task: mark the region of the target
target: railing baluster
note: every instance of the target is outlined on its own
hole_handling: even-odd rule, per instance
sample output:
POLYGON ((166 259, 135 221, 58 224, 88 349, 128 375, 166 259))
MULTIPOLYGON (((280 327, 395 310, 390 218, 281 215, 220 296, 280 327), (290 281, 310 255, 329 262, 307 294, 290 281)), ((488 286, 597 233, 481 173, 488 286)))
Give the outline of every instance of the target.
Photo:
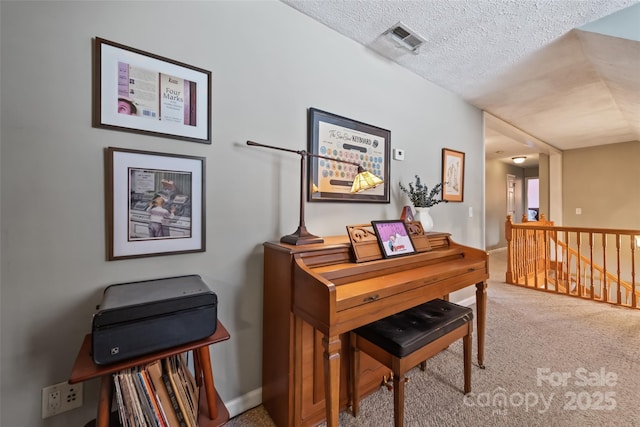
POLYGON ((621 236, 617 233, 615 234, 616 238, 616 243, 617 265, 617 279, 618 277, 617 286, 617 305, 621 305, 621 290, 620 281, 621 275, 620 252, 620 247, 621 241, 620 243, 621 236))
POLYGON ((576 267, 576 289, 579 296, 582 297, 583 293, 581 287, 582 284, 581 279, 581 243, 582 245, 581 238, 581 233, 577 231, 576 236, 576 241, 578 253, 576 261, 577 262, 576 267))
POLYGON ((526 230, 519 230, 519 241, 521 248, 522 254, 523 252, 525 256, 520 260, 520 273, 522 280, 522 284, 526 286, 526 268, 525 270, 526 262, 526 230))
MULTIPOLYGON (((516 266, 516 270, 517 274, 516 276, 517 280, 517 283, 522 284, 521 282, 522 276, 522 270, 523 260, 521 256, 517 259, 518 262, 516 266)), ((522 245, 522 230, 518 230, 516 234, 517 236, 516 240, 517 248, 517 253, 522 253, 523 248, 522 245)))
POLYGON ((633 308, 637 308, 638 307, 636 283, 635 274, 635 260, 636 238, 640 239, 640 238, 632 235, 630 236, 631 256, 631 285, 632 293, 631 297, 633 302, 631 303, 633 308))
MULTIPOLYGON (((516 257, 515 272, 516 273, 515 277, 516 283, 521 284, 522 270, 522 256, 516 257)), ((521 253, 522 249, 521 235, 522 231, 520 230, 516 230, 516 235, 514 241, 516 253, 521 253)))
POLYGON ((606 252, 607 244, 607 236, 604 231, 602 234, 603 258, 603 269, 602 276, 604 289, 601 291, 603 292, 602 299, 606 302, 610 302, 608 281, 606 263, 607 256, 606 252))
POLYGON ((529 286, 536 288, 534 278, 532 274, 535 270, 534 259, 535 258, 533 249, 535 244, 534 236, 531 230, 527 230, 527 247, 528 255, 526 265, 527 263, 527 277, 529 286))
POLYGON ((556 271, 556 275, 555 280, 556 278, 555 290, 557 294, 560 287, 559 284, 560 282, 558 278, 558 249, 560 246, 560 242, 558 242, 558 232, 555 230, 553 230, 553 240, 557 243, 555 244, 556 256, 556 260, 555 265, 556 271))
POLYGON ((591 285, 589 288, 591 291, 591 299, 593 299, 595 294, 594 288, 595 284, 594 285, 593 268, 593 233, 589 232, 589 272, 591 285))
POLYGON ((544 243, 543 241, 544 247, 544 289, 548 291, 548 273, 550 266, 549 255, 550 251, 549 246, 549 231, 545 229, 544 234, 544 243))
POLYGON ((566 275, 567 285, 567 292, 570 296, 572 294, 571 287, 571 270, 573 254, 570 250, 568 250, 571 246, 571 234, 572 233, 568 232, 567 239, 567 271, 566 275))
POLYGON ((533 254, 533 262, 530 264, 533 265, 533 285, 537 289, 539 288, 538 283, 538 271, 540 271, 538 267, 540 261, 538 251, 538 232, 533 230, 533 246, 532 250, 533 254))
POLYGON ((564 261, 564 268, 565 272, 563 274, 563 280, 565 283, 565 292, 568 296, 570 293, 570 286, 569 257, 569 253, 570 237, 569 232, 565 230, 565 239, 566 245, 564 261))
POLYGON ((523 274, 525 286, 529 287, 529 234, 529 230, 523 230, 522 237, 522 242, 525 253, 525 257, 523 260, 522 266, 523 270, 523 274))

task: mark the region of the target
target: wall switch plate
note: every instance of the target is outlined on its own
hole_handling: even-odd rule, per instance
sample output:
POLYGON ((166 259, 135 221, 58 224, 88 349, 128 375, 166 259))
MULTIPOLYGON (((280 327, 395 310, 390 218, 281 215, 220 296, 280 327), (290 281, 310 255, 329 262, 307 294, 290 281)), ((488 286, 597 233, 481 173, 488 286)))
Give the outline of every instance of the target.
POLYGON ((405 154, 405 150, 396 148, 395 148, 393 150, 393 159, 396 160, 404 160, 405 154))
POLYGON ((83 392, 82 383, 74 384, 68 384, 66 381, 61 383, 49 386, 42 389, 42 418, 47 418, 82 406, 83 402, 83 392))
POLYGON ((578 215, 581 215, 582 213, 582 209, 580 208, 576 208, 575 212, 577 216, 578 215))

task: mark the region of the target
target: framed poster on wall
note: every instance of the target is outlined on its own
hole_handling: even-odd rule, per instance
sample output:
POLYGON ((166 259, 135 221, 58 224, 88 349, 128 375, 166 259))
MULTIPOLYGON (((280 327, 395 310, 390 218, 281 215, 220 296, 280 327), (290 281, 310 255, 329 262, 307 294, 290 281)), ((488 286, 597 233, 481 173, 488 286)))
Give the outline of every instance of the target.
POLYGON ((385 182, 372 189, 359 193, 350 193, 354 178, 358 173, 358 166, 321 158, 310 157, 308 201, 332 201, 389 203, 390 131, 374 126, 316 109, 309 108, 309 153, 324 156, 352 163, 356 163, 385 182))
POLYGON ((109 147, 106 151, 106 207, 108 260, 114 260, 196 252, 205 252, 205 159, 201 157, 178 155, 109 147))
POLYGON ((203 143, 211 143, 211 72, 166 58, 100 38, 95 38, 94 89, 94 113, 93 122, 95 127, 157 135, 171 138, 203 143))

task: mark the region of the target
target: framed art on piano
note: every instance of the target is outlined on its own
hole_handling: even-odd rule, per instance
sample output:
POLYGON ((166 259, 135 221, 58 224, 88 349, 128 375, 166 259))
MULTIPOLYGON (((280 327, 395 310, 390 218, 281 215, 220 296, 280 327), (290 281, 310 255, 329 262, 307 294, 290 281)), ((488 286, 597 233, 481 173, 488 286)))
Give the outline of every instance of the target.
POLYGON ((416 252, 415 248, 411 239, 405 223, 401 220, 384 220, 380 221, 372 221, 371 223, 375 233, 383 255, 386 258, 408 255, 416 252))

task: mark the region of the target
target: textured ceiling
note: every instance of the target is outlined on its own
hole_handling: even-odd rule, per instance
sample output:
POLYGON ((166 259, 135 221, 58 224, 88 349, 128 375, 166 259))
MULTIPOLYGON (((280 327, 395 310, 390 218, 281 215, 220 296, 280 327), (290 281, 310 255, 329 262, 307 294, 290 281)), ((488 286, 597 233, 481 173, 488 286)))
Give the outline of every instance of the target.
POLYGON ((634 0, 516 0, 439 0, 417 1, 341 0, 281 0, 285 3, 342 34, 376 51, 437 85, 449 90, 474 105, 515 126, 525 132, 513 132, 507 137, 500 127, 488 127, 487 152, 502 151, 504 155, 512 156, 517 147, 511 147, 506 153, 501 144, 512 143, 514 137, 524 153, 539 152, 525 134, 561 150, 635 140, 640 140, 640 42, 581 31, 574 29, 638 3, 634 0), (396 47, 382 33, 399 22, 403 23, 427 40, 415 54, 396 47))

